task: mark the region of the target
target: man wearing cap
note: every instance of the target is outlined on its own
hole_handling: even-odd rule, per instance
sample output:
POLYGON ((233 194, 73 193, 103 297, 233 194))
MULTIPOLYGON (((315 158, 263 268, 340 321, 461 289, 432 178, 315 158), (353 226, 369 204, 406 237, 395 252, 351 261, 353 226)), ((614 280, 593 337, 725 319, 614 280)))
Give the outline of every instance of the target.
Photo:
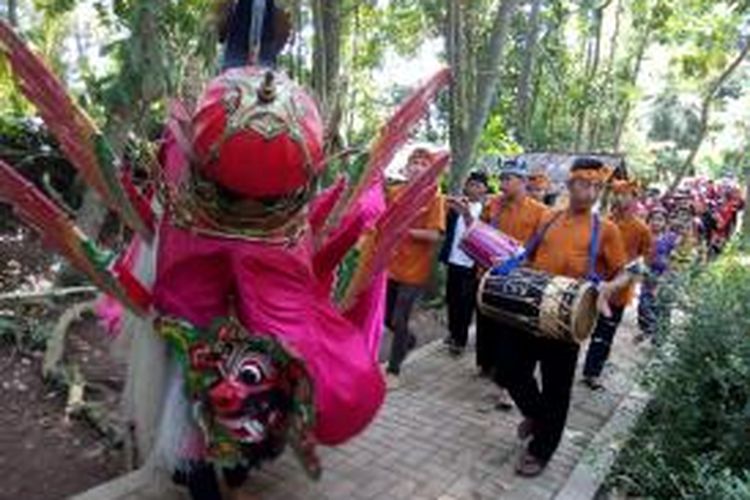
POLYGON ((446 293, 448 309, 448 327, 450 334, 447 341, 451 354, 457 356, 463 353, 467 343, 469 327, 473 316, 476 301, 477 279, 474 261, 460 248, 459 244, 469 224, 480 216, 488 189, 488 178, 484 172, 476 171, 470 173, 463 190, 463 198, 447 198, 448 214, 446 224, 446 234, 440 254, 440 259, 447 267, 447 278, 446 293))
MULTIPOLYGON (((610 315, 608 302, 616 291, 628 284, 628 277, 622 271, 626 263, 626 255, 619 231, 613 222, 600 218, 591 211, 609 174, 604 165, 596 159, 580 158, 574 161, 568 179, 569 203, 567 208, 546 213, 541 223, 541 228, 527 246, 529 267, 554 275, 561 275, 576 279, 611 280, 601 285, 598 306, 603 315, 610 315)), ((544 469, 559 445, 566 422, 579 348, 577 344, 556 339, 540 337, 518 329, 506 327, 500 365, 509 391, 525 418, 518 428, 518 436, 523 439, 532 438, 516 467, 517 474, 527 477, 539 475, 544 469), (534 375, 538 364, 542 381, 541 388, 534 375)))
MULTIPOLYGON (((521 243, 525 243, 537 231, 548 208, 527 195, 528 167, 524 161, 511 159, 500 164, 500 194, 489 201, 482 215, 483 220, 521 243)), ((493 376, 501 391, 495 407, 506 410, 512 407, 504 387, 505 383, 501 376, 502 371, 497 369, 498 353, 503 347, 505 326, 477 311, 477 335, 476 358, 480 373, 485 376, 493 376)))
MULTIPOLYGON (((627 261, 631 262, 639 258, 649 259, 653 243, 651 232, 647 224, 635 215, 638 191, 637 182, 625 180, 614 180, 611 184, 613 199, 611 214, 611 219, 618 227, 624 244, 627 261)), ((634 296, 634 286, 631 285, 619 293, 612 301, 612 315, 608 317, 600 316, 595 327, 587 352, 583 375, 583 383, 592 389, 598 390, 603 388, 600 377, 610 352, 612 342, 623 316, 624 311, 634 296)))
MULTIPOLYGON (((386 371, 389 390, 398 388, 401 366, 409 351, 416 343, 416 338, 409 330, 409 320, 413 307, 421 294, 430 277, 434 252, 445 226, 445 211, 442 197, 436 187, 435 198, 425 207, 422 214, 412 226, 403 240, 396 249, 390 261, 388 269, 389 276, 386 303, 386 324, 394 334, 386 371)), ((409 180, 431 164, 432 152, 421 147, 414 150, 409 157, 406 169, 406 176, 409 180)), ((401 195, 403 184, 390 187, 387 200, 392 201, 401 195)))

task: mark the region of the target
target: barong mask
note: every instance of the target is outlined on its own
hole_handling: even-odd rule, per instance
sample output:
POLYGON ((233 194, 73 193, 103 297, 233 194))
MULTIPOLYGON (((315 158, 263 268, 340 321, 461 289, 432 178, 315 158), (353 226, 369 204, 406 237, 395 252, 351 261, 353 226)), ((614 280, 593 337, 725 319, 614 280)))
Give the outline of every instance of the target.
POLYGON ((236 321, 220 320, 207 330, 202 330, 178 320, 159 319, 156 328, 172 345, 184 369, 187 393, 192 406, 195 419, 202 432, 207 454, 217 462, 229 465, 257 466, 263 460, 273 459, 281 453, 288 441, 298 454, 307 472, 314 476, 319 474, 319 463, 314 451, 314 442, 311 437, 314 418, 312 384, 302 362, 292 355, 274 337, 249 334, 236 321))

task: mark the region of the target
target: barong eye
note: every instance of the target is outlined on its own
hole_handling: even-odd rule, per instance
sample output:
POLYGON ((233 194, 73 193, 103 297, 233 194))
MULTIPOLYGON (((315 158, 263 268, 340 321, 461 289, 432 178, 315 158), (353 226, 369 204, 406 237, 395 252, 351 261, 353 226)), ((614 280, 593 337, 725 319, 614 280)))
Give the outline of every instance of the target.
POLYGON ((258 385, 265 381, 265 377, 263 371, 261 367, 254 363, 249 363, 242 366, 239 372, 238 377, 244 384, 249 385, 258 385))

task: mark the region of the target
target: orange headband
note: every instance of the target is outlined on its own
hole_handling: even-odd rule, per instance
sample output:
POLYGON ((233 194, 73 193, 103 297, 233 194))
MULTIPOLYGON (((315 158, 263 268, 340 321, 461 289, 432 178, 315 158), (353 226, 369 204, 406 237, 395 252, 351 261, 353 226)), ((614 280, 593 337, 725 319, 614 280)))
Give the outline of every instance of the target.
POLYGON ((612 189, 613 193, 620 194, 624 194, 629 193, 635 195, 639 192, 639 186, 637 181, 633 180, 614 180, 612 183, 612 189))
POLYGON ((589 182, 593 182, 604 183, 607 177, 604 172, 600 169, 595 170, 593 169, 582 169, 580 170, 576 170, 569 173, 569 180, 584 180, 589 182))
POLYGON ((598 182, 603 183, 607 182, 614 173, 614 169, 608 165, 604 165, 602 168, 596 169, 583 169, 571 171, 569 173, 569 180, 574 180, 579 179, 591 182, 598 182))

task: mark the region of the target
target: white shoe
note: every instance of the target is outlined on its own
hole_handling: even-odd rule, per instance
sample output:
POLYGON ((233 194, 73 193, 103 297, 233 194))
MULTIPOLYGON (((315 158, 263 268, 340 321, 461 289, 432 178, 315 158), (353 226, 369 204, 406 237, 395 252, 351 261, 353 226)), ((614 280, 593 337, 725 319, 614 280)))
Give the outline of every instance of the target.
POLYGON ((400 378, 398 375, 391 373, 386 373, 386 386, 388 390, 396 390, 400 388, 401 384, 400 378))

